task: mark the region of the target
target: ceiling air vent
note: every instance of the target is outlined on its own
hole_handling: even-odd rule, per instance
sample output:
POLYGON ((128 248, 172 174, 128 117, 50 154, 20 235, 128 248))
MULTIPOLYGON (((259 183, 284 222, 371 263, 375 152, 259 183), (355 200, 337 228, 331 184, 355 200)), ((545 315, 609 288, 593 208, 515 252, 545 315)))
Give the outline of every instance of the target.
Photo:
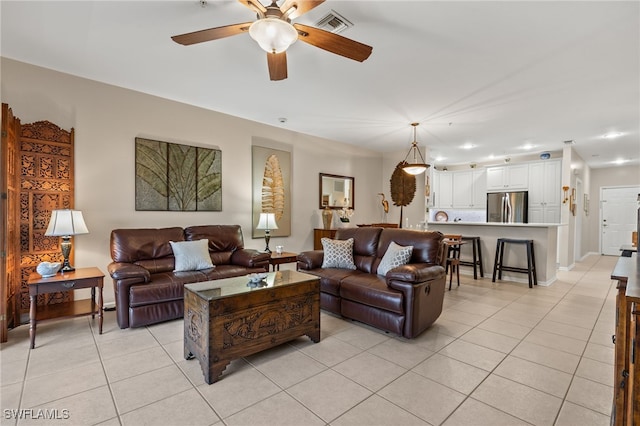
POLYGON ((353 26, 353 23, 339 14, 335 11, 331 10, 327 15, 322 18, 316 23, 316 27, 320 28, 326 31, 334 33, 340 33, 349 28, 353 26))

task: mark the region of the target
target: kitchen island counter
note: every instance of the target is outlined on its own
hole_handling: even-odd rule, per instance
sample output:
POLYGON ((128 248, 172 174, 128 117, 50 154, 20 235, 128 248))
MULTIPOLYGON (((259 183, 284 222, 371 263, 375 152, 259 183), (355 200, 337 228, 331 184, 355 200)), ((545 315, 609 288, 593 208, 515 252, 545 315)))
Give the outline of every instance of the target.
MULTIPOLYGON (((561 224, 529 223, 460 222, 428 222, 427 229, 434 231, 439 231, 445 234, 460 234, 466 237, 476 236, 480 238, 483 257, 483 268, 485 272, 485 279, 491 279, 496 251, 497 238, 530 239, 534 241, 534 246, 538 285, 548 286, 556 280, 558 235, 558 226, 565 226, 561 224)), ((505 249, 504 264, 517 267, 526 267, 526 252, 524 246, 511 244, 505 249)), ((526 274, 522 274, 510 272, 503 272, 503 279, 526 283, 527 279, 526 274)), ((463 248, 462 257, 470 258, 469 253, 465 253, 466 248, 463 248)), ((462 268, 461 273, 468 273, 467 268, 462 268)))

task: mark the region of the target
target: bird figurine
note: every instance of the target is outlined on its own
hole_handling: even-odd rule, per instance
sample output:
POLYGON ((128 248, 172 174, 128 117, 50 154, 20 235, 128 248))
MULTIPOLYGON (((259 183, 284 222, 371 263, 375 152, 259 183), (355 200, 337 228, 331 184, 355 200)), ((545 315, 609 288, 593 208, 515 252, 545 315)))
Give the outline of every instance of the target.
POLYGON ((383 193, 379 193, 377 194, 382 196, 382 198, 381 203, 383 207, 385 213, 388 213, 389 211, 389 204, 387 200, 386 201, 385 196, 383 193))

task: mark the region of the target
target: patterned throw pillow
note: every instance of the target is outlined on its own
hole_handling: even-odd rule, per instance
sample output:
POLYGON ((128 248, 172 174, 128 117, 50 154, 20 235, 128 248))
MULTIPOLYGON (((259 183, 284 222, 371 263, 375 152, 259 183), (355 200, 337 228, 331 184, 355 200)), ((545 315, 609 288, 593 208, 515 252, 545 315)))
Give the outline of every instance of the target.
POLYGON ((346 240, 334 240, 327 238, 321 238, 324 254, 322 268, 339 268, 355 270, 356 268, 353 257, 353 247, 354 239, 350 238, 346 240))
POLYGON ((390 270, 394 268, 408 263, 412 255, 413 246, 401 246, 393 242, 391 242, 380 263, 377 269, 377 275, 385 275, 390 270))
POLYGON ((174 254, 175 262, 174 272, 199 270, 213 268, 214 266, 211 260, 208 249, 208 239, 202 239, 195 241, 188 241, 176 242, 170 241, 171 246, 174 254))

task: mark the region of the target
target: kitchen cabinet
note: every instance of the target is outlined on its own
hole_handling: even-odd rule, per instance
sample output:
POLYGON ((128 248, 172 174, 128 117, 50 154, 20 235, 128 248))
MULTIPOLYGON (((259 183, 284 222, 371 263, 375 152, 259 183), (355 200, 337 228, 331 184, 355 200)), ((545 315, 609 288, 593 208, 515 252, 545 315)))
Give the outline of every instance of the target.
POLYGON ((441 208, 453 208, 453 172, 443 171, 434 171, 434 190, 433 199, 434 207, 441 208))
POLYGON ((460 171, 453 172, 452 195, 452 203, 454 208, 469 208, 482 209, 486 207, 486 172, 483 168, 478 170, 460 171))
POLYGON ((529 164, 521 164, 519 165, 499 166, 487 168, 486 173, 486 190, 495 192, 498 191, 502 191, 527 190, 529 182, 529 164))
POLYGON ((551 160, 547 161, 529 163, 529 173, 528 202, 529 206, 528 215, 529 222, 534 223, 560 223, 561 195, 561 164, 560 160, 551 160))

